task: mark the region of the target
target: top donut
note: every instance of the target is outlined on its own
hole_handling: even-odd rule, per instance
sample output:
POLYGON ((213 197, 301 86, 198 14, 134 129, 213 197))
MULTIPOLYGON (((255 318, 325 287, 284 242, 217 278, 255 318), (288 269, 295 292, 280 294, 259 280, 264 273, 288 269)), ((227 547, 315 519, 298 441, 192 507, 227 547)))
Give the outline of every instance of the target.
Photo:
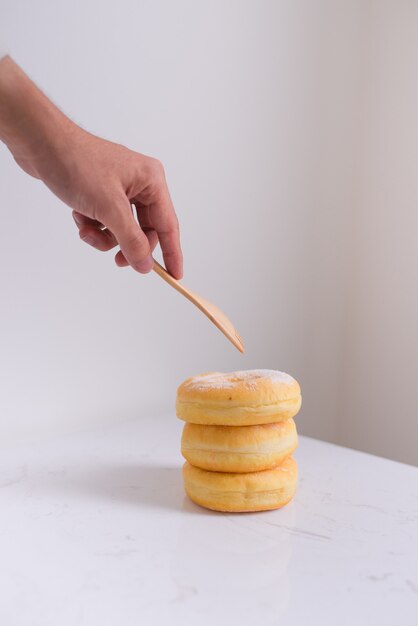
POLYGON ((180 385, 177 391, 176 411, 178 417, 184 421, 197 424, 239 426, 264 424, 278 422, 294 417, 300 409, 301 403, 301 394, 298 382, 288 374, 279 371, 259 369, 226 373, 212 372, 189 378, 180 385))

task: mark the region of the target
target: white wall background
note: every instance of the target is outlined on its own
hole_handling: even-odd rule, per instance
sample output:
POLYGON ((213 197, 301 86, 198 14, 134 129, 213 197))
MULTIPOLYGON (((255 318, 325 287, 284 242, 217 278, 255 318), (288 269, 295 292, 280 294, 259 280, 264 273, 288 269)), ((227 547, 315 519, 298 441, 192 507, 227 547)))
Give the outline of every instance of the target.
POLYGON ((2 0, 0 33, 14 57, 67 114, 93 132, 163 160, 182 229, 186 284, 215 302, 231 316, 246 341, 246 356, 239 355, 207 320, 154 275, 144 277, 115 267, 112 259, 80 243, 68 208, 16 167, 4 146, 0 151, 2 242, 0 249, 1 300, 0 405, 2 441, 55 433, 172 409, 177 385, 183 378, 202 371, 265 367, 283 369, 295 375, 303 385, 304 405, 298 421, 300 432, 411 462, 418 462, 416 409, 418 405, 416 331, 417 307, 417 183, 418 93, 415 80, 418 45, 417 5, 413 2, 365 2, 354 0, 275 0, 155 1, 121 0, 114 4, 93 0, 67 2, 2 0))
POLYGON ((418 2, 385 0, 370 3, 364 17, 367 28, 367 43, 363 56, 362 116, 359 135, 357 193, 354 215, 354 230, 352 242, 350 299, 346 317, 343 380, 339 402, 338 439, 351 446, 412 463, 418 464, 418 127, 418 2))

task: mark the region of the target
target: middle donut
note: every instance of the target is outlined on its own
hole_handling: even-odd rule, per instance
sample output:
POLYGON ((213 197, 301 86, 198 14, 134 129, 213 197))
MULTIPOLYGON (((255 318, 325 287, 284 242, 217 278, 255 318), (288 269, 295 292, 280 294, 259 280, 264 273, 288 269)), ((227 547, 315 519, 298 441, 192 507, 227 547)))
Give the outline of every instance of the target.
POLYGON ((247 426, 221 426, 186 423, 183 430, 181 445, 181 453, 188 462, 197 467, 211 471, 242 473, 269 469, 277 465, 294 452, 298 442, 295 422, 292 418, 279 423, 247 426))

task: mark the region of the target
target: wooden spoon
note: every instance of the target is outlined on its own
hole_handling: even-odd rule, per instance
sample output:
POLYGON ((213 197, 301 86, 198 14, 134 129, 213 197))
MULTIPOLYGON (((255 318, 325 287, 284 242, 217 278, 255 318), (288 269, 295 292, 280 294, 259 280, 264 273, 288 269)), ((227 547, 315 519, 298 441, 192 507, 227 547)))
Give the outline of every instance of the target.
POLYGON ((154 260, 153 270, 170 285, 194 304, 207 316, 242 354, 244 351, 244 345, 242 340, 232 323, 222 311, 210 302, 199 296, 183 285, 169 274, 158 262, 154 260))

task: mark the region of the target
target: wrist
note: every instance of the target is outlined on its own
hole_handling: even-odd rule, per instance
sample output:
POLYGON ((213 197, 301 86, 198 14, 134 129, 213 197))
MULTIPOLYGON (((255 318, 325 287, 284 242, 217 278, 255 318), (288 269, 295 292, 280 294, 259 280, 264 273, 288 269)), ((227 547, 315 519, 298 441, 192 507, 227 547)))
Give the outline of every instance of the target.
POLYGON ((59 152, 61 144, 69 140, 75 125, 43 94, 9 57, 4 57, 0 62, 0 139, 7 145, 18 163, 30 163, 30 169, 34 170, 52 154, 59 152))

